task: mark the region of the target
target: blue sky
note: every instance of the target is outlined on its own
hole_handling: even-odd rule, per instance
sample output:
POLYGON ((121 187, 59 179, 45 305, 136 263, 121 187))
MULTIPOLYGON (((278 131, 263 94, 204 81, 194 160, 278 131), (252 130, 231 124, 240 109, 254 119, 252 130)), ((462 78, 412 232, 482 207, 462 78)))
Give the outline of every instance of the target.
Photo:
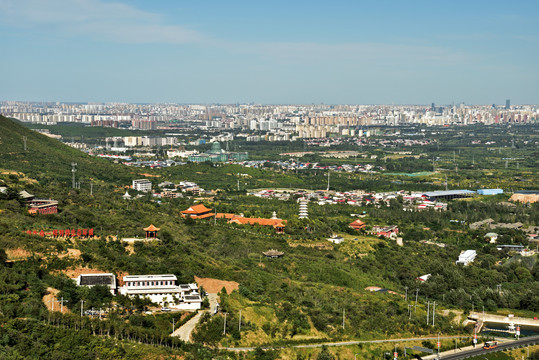
POLYGON ((247 102, 264 103, 293 103, 420 104, 462 102, 473 104, 503 104, 508 97, 515 104, 539 103, 539 1, 434 1, 292 1, 179 1, 35 0, 0 0, 0 80, 0 100, 132 102, 223 103, 247 102))

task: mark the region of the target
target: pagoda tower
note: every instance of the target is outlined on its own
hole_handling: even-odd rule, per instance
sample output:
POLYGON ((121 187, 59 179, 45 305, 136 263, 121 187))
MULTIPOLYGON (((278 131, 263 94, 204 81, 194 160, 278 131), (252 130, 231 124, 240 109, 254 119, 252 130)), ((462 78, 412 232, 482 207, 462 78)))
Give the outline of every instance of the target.
POLYGON ((304 198, 301 198, 297 201, 299 201, 299 219, 309 218, 308 217, 308 200, 304 198))

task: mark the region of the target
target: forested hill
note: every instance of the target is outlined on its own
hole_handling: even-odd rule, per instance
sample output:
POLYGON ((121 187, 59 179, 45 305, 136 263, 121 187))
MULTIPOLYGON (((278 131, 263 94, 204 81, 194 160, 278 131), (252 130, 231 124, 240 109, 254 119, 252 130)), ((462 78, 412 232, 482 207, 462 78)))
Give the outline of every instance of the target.
POLYGON ((49 183, 70 184, 72 175, 71 170, 71 162, 77 162, 77 177, 79 181, 86 182, 99 180, 112 183, 120 183, 131 180, 134 169, 128 169, 123 166, 112 163, 108 160, 92 157, 76 149, 70 147, 56 140, 31 130, 15 121, 0 115, 0 169, 5 170, 22 172, 29 178, 38 179, 43 184, 49 183), (24 150, 23 137, 27 137, 27 151, 24 150))

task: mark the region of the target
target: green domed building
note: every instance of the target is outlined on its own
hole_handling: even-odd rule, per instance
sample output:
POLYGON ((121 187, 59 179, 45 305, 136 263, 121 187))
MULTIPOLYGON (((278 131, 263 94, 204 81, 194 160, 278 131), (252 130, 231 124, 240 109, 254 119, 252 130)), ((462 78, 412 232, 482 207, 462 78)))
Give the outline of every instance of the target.
POLYGON ((194 162, 203 162, 207 161, 216 162, 239 161, 248 160, 248 152, 228 152, 222 149, 219 142, 213 142, 211 149, 207 153, 203 153, 189 156, 188 160, 194 162))

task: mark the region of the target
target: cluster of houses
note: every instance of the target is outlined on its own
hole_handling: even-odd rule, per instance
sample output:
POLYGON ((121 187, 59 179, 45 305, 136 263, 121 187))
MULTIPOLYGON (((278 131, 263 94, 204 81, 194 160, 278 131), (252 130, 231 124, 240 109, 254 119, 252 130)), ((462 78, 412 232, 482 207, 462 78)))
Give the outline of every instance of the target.
POLYGON ((118 293, 132 298, 136 297, 147 298, 153 303, 163 307, 181 310, 196 310, 201 308, 202 298, 196 283, 183 284, 179 284, 176 276, 172 274, 146 275, 127 275, 123 276, 119 285, 116 280, 116 276, 112 273, 102 273, 94 274, 81 274, 74 280, 78 286, 83 286, 92 287, 98 285, 107 286, 113 295, 118 293))
POLYGON ((399 195, 403 197, 403 209, 406 211, 417 211, 429 209, 433 209, 442 211, 447 209, 447 204, 436 199, 430 198, 427 193, 408 194, 404 191, 391 192, 385 193, 366 193, 363 191, 341 192, 327 191, 320 190, 316 191, 309 191, 301 190, 293 192, 282 190, 266 189, 248 194, 250 195, 262 198, 271 199, 288 200, 292 195, 301 196, 320 205, 344 204, 356 206, 368 205, 371 204, 378 207, 385 206, 389 206, 392 199, 396 199, 399 195))
POLYGON ((277 218, 275 211, 271 219, 263 218, 256 218, 244 217, 242 213, 238 215, 231 213, 217 213, 202 204, 197 205, 194 205, 183 211, 180 212, 184 218, 188 217, 192 219, 208 219, 206 218, 225 219, 229 221, 227 223, 244 225, 245 224, 252 225, 271 226, 275 229, 277 233, 283 233, 286 226, 287 220, 277 218))
MULTIPOLYGON (((192 195, 198 195, 204 191, 204 189, 200 188, 196 183, 187 181, 182 181, 177 184, 167 181, 161 182, 158 186, 161 190, 161 192, 152 192, 152 182, 147 179, 137 179, 132 181, 132 189, 141 192, 152 193, 153 196, 159 198, 178 198, 183 197, 183 192, 192 195)), ((123 197, 124 199, 128 200, 132 198, 132 197, 127 190, 123 197)), ((136 196, 140 197, 143 195, 138 195, 136 196)))

